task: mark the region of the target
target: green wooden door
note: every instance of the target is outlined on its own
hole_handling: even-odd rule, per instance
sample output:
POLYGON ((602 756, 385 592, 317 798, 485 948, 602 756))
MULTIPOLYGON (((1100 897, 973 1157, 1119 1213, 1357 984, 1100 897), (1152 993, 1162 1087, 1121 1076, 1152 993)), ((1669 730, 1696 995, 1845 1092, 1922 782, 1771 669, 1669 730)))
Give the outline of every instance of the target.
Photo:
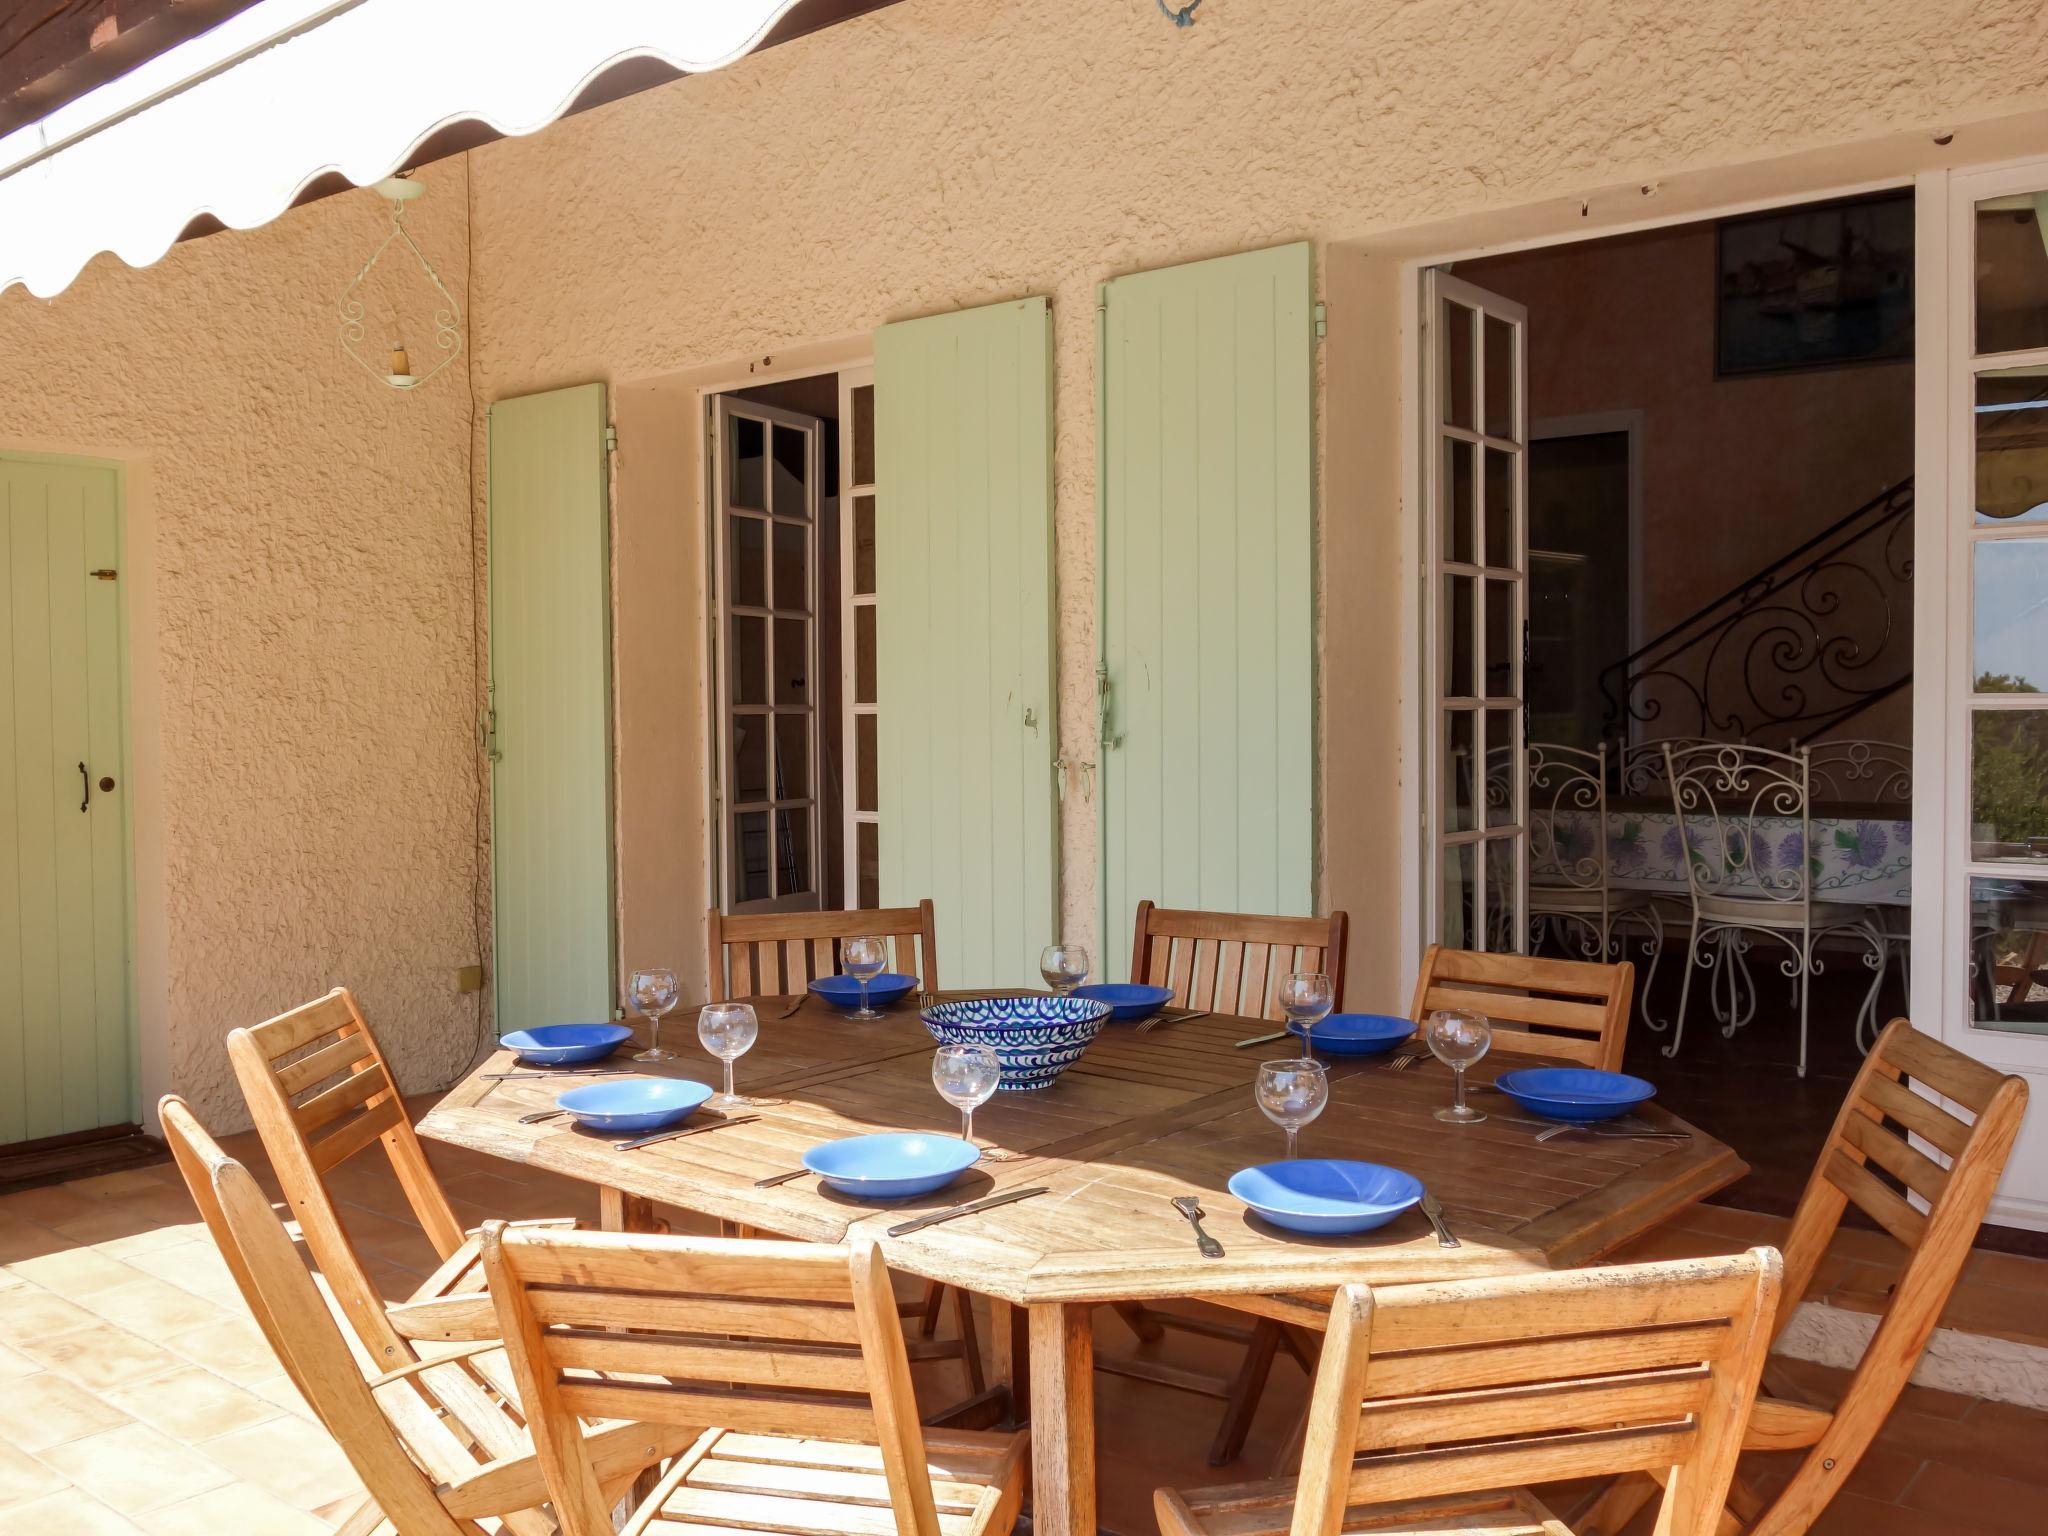
POLYGON ((614 1002, 613 881, 606 422, 603 386, 593 384, 495 403, 490 409, 489 442, 492 814, 496 1014, 501 1029, 610 1018, 614 1002))
POLYGON ((113 467, 0 457, 0 1144, 136 1122, 128 973, 128 885, 120 594, 116 573, 120 562, 120 482, 113 467))
POLYGON ((1313 874, 1312 308, 1310 247, 1303 243, 1118 278, 1100 289, 1099 384, 1101 819, 1104 978, 1128 976, 1135 903, 1272 914, 1309 913, 1313 874))
POLYGON ((1055 932, 1057 892, 1052 594, 1050 313, 1041 298, 892 324, 876 334, 877 603, 876 613, 880 896, 884 905, 935 900, 943 983, 954 986, 1039 984, 1036 957, 1055 932))

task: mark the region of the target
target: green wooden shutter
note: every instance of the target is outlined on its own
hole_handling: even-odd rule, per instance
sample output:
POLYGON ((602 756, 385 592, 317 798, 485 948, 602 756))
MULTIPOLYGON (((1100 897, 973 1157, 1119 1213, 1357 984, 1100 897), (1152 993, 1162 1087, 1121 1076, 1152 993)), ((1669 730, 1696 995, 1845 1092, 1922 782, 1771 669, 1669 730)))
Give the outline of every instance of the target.
POLYGON ((1042 298, 892 324, 876 334, 877 574, 880 895, 885 906, 930 897, 936 905, 942 981, 953 986, 1038 984, 1037 955, 1054 934, 1057 898, 1052 646, 1050 314, 1042 298))
POLYGON ((1274 914, 1310 912, 1313 876, 1312 300, 1310 247, 1304 243, 1123 277, 1102 286, 1099 348, 1100 654, 1105 690, 1101 755, 1104 977, 1126 976, 1135 903, 1274 914))
POLYGON ((0 459, 0 1144, 136 1121, 128 960, 127 803, 121 639, 119 478, 114 467, 35 459, 0 459))
POLYGON ((593 384, 495 403, 489 422, 490 607, 495 1000, 500 1029, 610 1018, 614 999, 607 471, 604 386, 593 384))

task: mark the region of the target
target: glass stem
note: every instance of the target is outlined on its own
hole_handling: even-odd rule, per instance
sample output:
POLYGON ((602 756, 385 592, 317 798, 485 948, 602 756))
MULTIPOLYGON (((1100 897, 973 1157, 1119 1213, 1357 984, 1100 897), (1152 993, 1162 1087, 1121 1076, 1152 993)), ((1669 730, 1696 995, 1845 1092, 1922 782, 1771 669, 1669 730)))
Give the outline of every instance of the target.
POLYGON ((1286 1156, 1290 1161, 1296 1157, 1297 1128, 1292 1125, 1285 1127, 1286 1145, 1286 1156))
POLYGON ((868 982, 865 976, 857 978, 860 990, 860 1011, 865 1013, 870 1011, 868 996, 868 982))
POLYGON ((973 1114, 972 1106, 962 1110, 962 1139, 967 1141, 971 1144, 973 1140, 973 1130, 972 1126, 973 1114))
POLYGON ((729 1102, 737 1097, 735 1089, 735 1061, 729 1058, 724 1061, 724 1096, 729 1102))
POLYGON ((1462 1114, 1466 1110, 1465 1093, 1465 1067, 1457 1064, 1454 1068, 1454 1108, 1462 1114))
POLYGON ((651 1016, 650 1041, 649 1050, 659 1050, 659 1032, 664 1014, 658 1011, 651 1016))

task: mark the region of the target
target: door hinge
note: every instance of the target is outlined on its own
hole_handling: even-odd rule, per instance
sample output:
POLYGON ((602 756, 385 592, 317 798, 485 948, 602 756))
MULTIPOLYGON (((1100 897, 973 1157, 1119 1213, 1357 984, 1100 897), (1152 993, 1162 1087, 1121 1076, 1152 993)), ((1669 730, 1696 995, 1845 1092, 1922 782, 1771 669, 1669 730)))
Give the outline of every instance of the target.
POLYGON ((1313 307, 1314 335, 1319 339, 1327 336, 1327 305, 1322 302, 1316 302, 1313 307))
POLYGON ((616 428, 607 426, 603 434, 603 447, 606 452, 616 452, 618 445, 616 428))
POLYGON ((88 573, 93 577, 102 581, 113 581, 117 579, 118 573, 115 569, 107 568, 99 568, 88 573))

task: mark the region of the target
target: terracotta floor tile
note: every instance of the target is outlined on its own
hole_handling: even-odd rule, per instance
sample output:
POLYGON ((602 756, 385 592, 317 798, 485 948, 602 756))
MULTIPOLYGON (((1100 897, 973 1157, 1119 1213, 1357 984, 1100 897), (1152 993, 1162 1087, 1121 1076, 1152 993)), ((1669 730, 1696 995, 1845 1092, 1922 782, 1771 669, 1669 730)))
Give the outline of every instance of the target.
POLYGON ((146 1379, 185 1363, 169 1350, 112 1325, 101 1322, 94 1327, 50 1337, 18 1340, 21 1351, 40 1362, 43 1366, 96 1391, 146 1379))
POLYGON ((1942 1326, 2029 1344, 2048 1345, 2048 1305, 2044 1305, 2044 1292, 1992 1286, 1958 1287, 1942 1313, 1942 1326))
POLYGON ((265 1422, 281 1413, 280 1405, 195 1365, 167 1372, 146 1381, 105 1390, 105 1399, 129 1415, 189 1444, 265 1422))
POLYGON ((196 1210, 186 1194, 159 1187, 149 1193, 92 1202, 91 1209, 69 1218, 52 1220, 46 1223, 62 1235, 81 1243, 96 1245, 140 1238, 150 1246, 176 1232, 180 1238, 190 1235, 187 1229, 199 1221, 196 1210))
MULTIPOLYGON (((2048 1529, 2048 1487, 2041 1483, 1994 1477, 1943 1463, 1928 1464, 1900 1502, 1906 1506, 1941 1515, 1961 1514, 1978 1526, 2013 1536, 2039 1536, 2048 1529)), ((2037 1452, 2043 1448, 2037 1440, 2037 1452)))
POLYGON ((228 1315, 220 1307, 166 1281, 141 1275, 136 1283, 81 1298, 81 1305, 107 1320, 146 1337, 157 1337, 201 1327, 224 1319, 228 1315))
POLYGON ((136 1254, 182 1244, 212 1240, 195 1212, 187 1212, 188 1219, 178 1224, 142 1229, 124 1236, 94 1239, 94 1246, 102 1253, 112 1257, 126 1258, 136 1254))
POLYGON ((123 1196, 135 1193, 155 1193, 161 1184, 149 1171, 138 1169, 125 1169, 109 1173, 69 1181, 66 1187, 75 1194, 98 1199, 123 1196))
POLYGON ((61 1445, 41 1453, 41 1459, 120 1514, 132 1517, 223 1485, 231 1479, 222 1466, 146 1425, 133 1423, 61 1445))
POLYGON ((0 1293, 0 1337, 18 1342, 43 1339, 101 1325, 100 1318, 76 1304, 35 1286, 12 1288, 0 1293))
POLYGON ((241 1303, 232 1274, 211 1242, 181 1244, 134 1254, 126 1262, 133 1268, 174 1285, 204 1299, 230 1305, 239 1310, 241 1303))
POLYGON ((246 1390, 274 1406, 311 1421, 318 1418, 288 1376, 281 1372, 249 1383, 246 1390))
POLYGON ((53 1228, 63 1221, 77 1219, 94 1213, 98 1205, 92 1198, 78 1193, 69 1185, 55 1185, 0 1195, 0 1216, 16 1217, 53 1228))
POLYGON ((331 1526, 315 1516, 296 1509, 263 1490, 244 1483, 234 1483, 140 1517, 139 1524, 147 1536, 324 1536, 331 1526))
POLYGON ((54 1493, 68 1486, 69 1479, 23 1451, 0 1440, 0 1510, 54 1493))
POLYGON ((167 1344, 193 1363, 203 1366, 243 1386, 278 1372, 280 1367, 277 1357, 255 1323, 239 1317, 166 1337, 167 1344))
POLYGON ((1974 1423, 1972 1415, 1959 1419, 1940 1418, 1896 1408, 1881 1428, 1876 1445, 1972 1472, 2048 1486, 2048 1414, 2039 1414, 2033 1422, 1992 1420, 1974 1423))
POLYGON ((0 1381, 7 1381, 42 1370, 41 1365, 6 1344, 0 1344, 0 1381))
POLYGON ((138 1536, 139 1527, 78 1489, 68 1489, 34 1501, 0 1510, 0 1536, 138 1536))
POLYGON ((11 1262, 8 1270, 53 1293, 75 1301, 91 1295, 131 1284, 148 1278, 142 1271, 119 1260, 110 1258, 91 1248, 80 1247, 60 1250, 11 1262))
POLYGON ((199 1449, 242 1482, 255 1484, 294 1507, 309 1512, 361 1488, 352 1468, 323 1429, 287 1414, 252 1428, 204 1442, 199 1449))
POLYGON ((128 1413, 61 1376, 45 1371, 9 1382, 4 1392, 0 1392, 0 1437, 23 1451, 37 1453, 70 1440, 82 1438, 130 1422, 128 1413))
POLYGON ((1991 1528, 1960 1519, 1949 1513, 1936 1514, 1845 1493, 1836 1497, 1810 1528, 1810 1536, 1989 1536, 1991 1528))
POLYGON ((0 1264, 11 1264, 17 1261, 76 1246, 71 1240, 36 1222, 0 1215, 0 1264))

